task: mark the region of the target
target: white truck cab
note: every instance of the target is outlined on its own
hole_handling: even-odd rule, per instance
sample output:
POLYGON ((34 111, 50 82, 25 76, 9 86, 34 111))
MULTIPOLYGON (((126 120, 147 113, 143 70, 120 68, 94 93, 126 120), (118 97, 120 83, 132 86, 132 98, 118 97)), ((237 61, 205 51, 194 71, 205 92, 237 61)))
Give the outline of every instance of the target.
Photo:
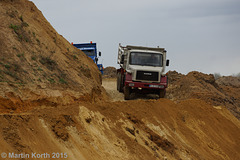
POLYGON ((132 92, 136 92, 143 91, 147 93, 157 93, 160 97, 164 97, 165 93, 165 89, 167 86, 167 76, 164 74, 166 66, 170 65, 169 64, 169 60, 166 60, 166 50, 163 48, 154 48, 138 46, 129 46, 124 47, 119 44, 118 55, 118 64, 120 64, 120 69, 118 69, 118 85, 117 89, 121 92, 124 92, 125 99, 129 99, 132 92))

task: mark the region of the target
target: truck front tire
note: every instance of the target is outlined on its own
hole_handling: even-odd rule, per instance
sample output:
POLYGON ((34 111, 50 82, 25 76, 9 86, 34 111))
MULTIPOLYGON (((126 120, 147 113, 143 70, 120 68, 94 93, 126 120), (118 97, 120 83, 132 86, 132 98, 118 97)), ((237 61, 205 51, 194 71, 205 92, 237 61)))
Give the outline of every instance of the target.
POLYGON ((119 92, 123 92, 123 85, 122 80, 121 73, 118 72, 117 75, 117 89, 119 92))
POLYGON ((166 90, 165 89, 161 89, 159 92, 159 98, 164 98, 166 93, 166 90))
POLYGON ((131 92, 130 94, 130 88, 128 86, 124 86, 124 99, 126 100, 130 100, 130 96, 131 92))
POLYGON ((117 73, 117 90, 120 91, 120 80, 119 73, 117 73))

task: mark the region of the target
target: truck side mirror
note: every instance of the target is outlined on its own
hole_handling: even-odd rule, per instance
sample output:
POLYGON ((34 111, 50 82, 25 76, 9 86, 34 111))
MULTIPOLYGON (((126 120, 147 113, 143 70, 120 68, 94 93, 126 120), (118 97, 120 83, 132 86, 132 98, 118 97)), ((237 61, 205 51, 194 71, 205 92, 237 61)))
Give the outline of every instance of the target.
POLYGON ((101 52, 99 52, 99 57, 101 57, 101 52))
POLYGON ((96 56, 95 59, 96 65, 98 62, 98 58, 96 56))
POLYGON ((169 62, 171 61, 167 60, 166 62, 166 66, 169 66, 169 62))
POLYGON ((122 55, 121 58, 120 64, 123 64, 124 62, 124 55, 122 55))

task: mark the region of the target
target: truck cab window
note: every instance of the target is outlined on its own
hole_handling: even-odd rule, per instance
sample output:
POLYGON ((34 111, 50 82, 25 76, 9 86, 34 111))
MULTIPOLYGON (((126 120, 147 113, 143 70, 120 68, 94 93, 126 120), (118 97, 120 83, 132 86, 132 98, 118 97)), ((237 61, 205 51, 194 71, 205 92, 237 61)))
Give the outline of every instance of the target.
POLYGON ((136 52, 132 52, 130 55, 130 64, 133 65, 151 66, 163 67, 162 66, 162 55, 160 54, 152 53, 136 52))
POLYGON ((95 56, 95 51, 93 50, 81 50, 88 56, 95 56))

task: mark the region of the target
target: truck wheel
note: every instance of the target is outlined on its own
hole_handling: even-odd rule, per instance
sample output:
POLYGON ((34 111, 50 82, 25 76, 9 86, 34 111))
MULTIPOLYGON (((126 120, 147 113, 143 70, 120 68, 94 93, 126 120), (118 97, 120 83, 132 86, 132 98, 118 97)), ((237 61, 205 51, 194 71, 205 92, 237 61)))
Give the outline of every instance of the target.
POLYGON ((121 74, 117 73, 117 90, 120 91, 120 76, 119 75, 121 74))
POLYGON ((126 100, 130 100, 130 88, 128 86, 124 86, 124 99, 126 100))
POLYGON ((119 73, 119 92, 123 93, 123 81, 121 73, 119 73))
POLYGON ((165 89, 161 90, 159 92, 159 98, 164 98, 165 97, 165 93, 166 93, 165 89))
POLYGON ((123 92, 123 85, 122 80, 121 73, 117 73, 117 89, 119 92, 123 92))

